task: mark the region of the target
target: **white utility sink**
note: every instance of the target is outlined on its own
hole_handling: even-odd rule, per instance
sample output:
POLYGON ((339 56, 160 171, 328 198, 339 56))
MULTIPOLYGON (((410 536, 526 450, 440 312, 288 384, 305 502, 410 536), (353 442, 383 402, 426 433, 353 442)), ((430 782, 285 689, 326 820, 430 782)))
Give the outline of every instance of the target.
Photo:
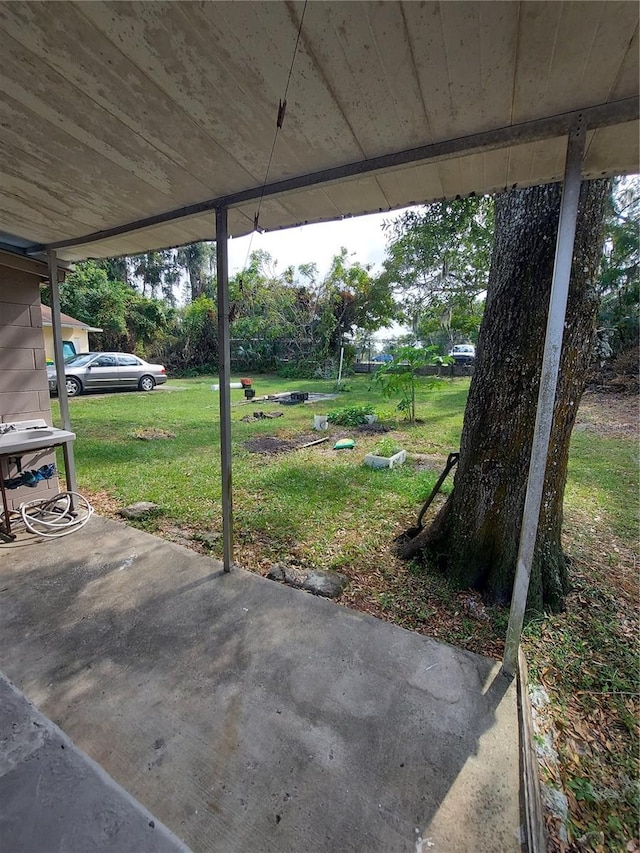
POLYGON ((0 429, 10 427, 7 431, 0 434, 0 456, 17 455, 31 451, 64 444, 75 439, 75 433, 68 431, 51 427, 43 421, 24 421, 11 424, 0 424, 0 429))

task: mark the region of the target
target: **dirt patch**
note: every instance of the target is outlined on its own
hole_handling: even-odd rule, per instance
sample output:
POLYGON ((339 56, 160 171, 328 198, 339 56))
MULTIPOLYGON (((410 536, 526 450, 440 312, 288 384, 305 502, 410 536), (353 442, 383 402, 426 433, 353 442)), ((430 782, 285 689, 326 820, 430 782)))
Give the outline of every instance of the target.
POLYGON ((283 412, 273 412, 265 413, 261 411, 254 411, 253 413, 244 417, 240 419, 242 422, 249 423, 257 422, 261 420, 278 418, 283 416, 283 412))
POLYGON ((259 436, 249 439, 244 442, 244 447, 252 453, 259 453, 269 455, 274 455, 291 452, 301 448, 311 442, 317 441, 324 437, 315 432, 314 433, 301 435, 294 438, 287 439, 274 436, 259 436))
POLYGON ((80 493, 89 501, 96 513, 104 517, 118 519, 118 513, 122 506, 122 503, 113 498, 108 492, 104 490, 96 492, 87 491, 84 487, 80 493))
POLYGON ((583 395, 575 425, 576 431, 590 431, 609 438, 618 436, 625 438, 638 438, 640 423, 640 397, 634 396, 618 395, 600 392, 588 392, 583 395))
POLYGON ((175 438, 175 434, 167 430, 152 428, 147 428, 134 433, 134 434, 137 439, 149 441, 160 439, 171 439, 175 438))
POLYGON ((430 471, 440 473, 446 465, 447 457, 440 453, 435 454, 417 453, 411 453, 410 458, 416 472, 422 472, 430 471))

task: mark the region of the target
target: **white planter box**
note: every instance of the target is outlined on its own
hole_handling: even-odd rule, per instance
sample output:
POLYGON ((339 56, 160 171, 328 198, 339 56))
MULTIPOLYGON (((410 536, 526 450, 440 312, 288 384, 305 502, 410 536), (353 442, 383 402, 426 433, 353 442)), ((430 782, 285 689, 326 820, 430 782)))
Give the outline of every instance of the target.
POLYGON ((366 464, 373 468, 393 468, 394 466, 403 464, 406 459, 407 454, 405 450, 400 450, 399 452, 390 457, 379 456, 374 454, 367 454, 364 460, 366 464))
POLYGON ((328 430, 328 416, 324 415, 314 415, 314 422, 313 426, 314 430, 328 430))

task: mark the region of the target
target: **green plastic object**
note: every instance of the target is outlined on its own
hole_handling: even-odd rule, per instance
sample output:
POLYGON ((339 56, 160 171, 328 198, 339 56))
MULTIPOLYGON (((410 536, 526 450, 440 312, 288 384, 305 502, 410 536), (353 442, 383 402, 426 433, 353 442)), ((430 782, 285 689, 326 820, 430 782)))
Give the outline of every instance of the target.
POLYGON ((336 442, 333 449, 337 450, 346 449, 353 449, 355 446, 355 442, 353 439, 345 438, 346 439, 341 439, 336 442))

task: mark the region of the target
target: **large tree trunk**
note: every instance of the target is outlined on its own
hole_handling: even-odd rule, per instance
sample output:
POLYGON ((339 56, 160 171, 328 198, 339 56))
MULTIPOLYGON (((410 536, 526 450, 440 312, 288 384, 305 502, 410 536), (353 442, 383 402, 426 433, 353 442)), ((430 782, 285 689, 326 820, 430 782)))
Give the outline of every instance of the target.
MULTIPOLYGON (((475 370, 466 407, 459 459, 453 492, 430 526, 414 539, 399 545, 397 553, 406 558, 422 555, 445 570, 460 586, 481 589, 489 602, 508 602, 514 578, 535 416, 552 276, 561 193, 560 184, 511 191, 496 198, 496 227, 485 313, 480 331, 475 370)), ((529 609, 560 608, 568 586, 566 563, 561 544, 562 510, 570 437, 583 388, 592 342, 597 301, 594 285, 602 249, 602 231, 610 182, 585 182, 582 187, 556 405, 528 603, 529 609)))

